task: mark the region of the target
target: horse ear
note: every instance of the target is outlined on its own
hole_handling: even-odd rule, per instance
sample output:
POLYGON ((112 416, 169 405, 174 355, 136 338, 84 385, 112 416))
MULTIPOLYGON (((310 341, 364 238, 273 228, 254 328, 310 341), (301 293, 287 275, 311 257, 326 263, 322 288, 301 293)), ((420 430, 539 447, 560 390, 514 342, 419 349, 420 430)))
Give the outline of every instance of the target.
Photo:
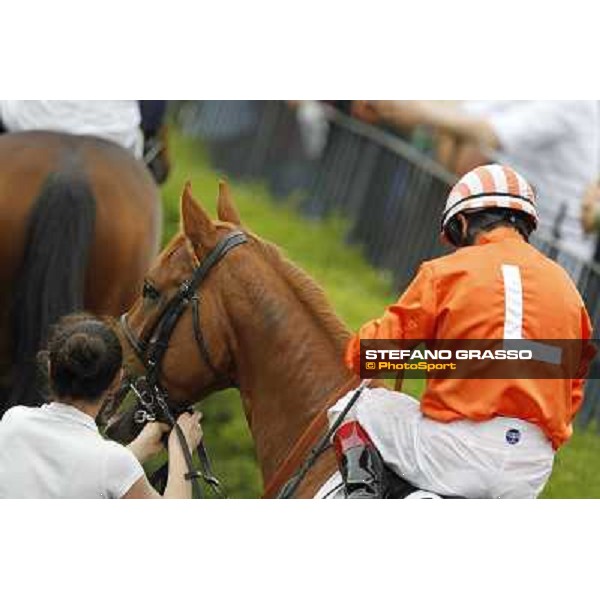
POLYGON ((237 209, 231 197, 231 196, 228 184, 224 181, 220 181, 219 185, 218 206, 217 210, 218 218, 222 221, 229 222, 239 226, 241 226, 241 220, 237 209))
POLYGON ((181 221, 182 229, 185 235, 191 242, 194 247, 201 247, 210 248, 215 245, 217 238, 217 230, 210 217, 192 196, 191 184, 188 180, 184 187, 181 198, 181 221))

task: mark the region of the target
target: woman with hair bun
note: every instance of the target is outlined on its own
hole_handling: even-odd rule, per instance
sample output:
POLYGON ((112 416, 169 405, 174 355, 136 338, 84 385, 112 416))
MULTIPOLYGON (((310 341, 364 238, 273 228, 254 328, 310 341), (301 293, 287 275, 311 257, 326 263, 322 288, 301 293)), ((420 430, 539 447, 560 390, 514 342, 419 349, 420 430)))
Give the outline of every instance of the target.
MULTIPOLYGON (((52 330, 43 356, 47 359, 51 401, 41 407, 16 406, 7 411, 0 422, 0 498, 161 498, 146 479, 141 463, 162 449, 161 438, 169 427, 159 423, 149 423, 128 447, 102 438, 94 421, 105 400, 119 384, 122 365, 122 350, 118 337, 105 322, 86 314, 64 316, 52 330)), ((169 474, 164 498, 191 498, 191 484, 184 477, 187 470, 183 453, 174 432, 169 435, 169 474)), ((185 414, 180 416, 178 420, 190 448, 197 446, 201 439, 200 414, 185 414)))

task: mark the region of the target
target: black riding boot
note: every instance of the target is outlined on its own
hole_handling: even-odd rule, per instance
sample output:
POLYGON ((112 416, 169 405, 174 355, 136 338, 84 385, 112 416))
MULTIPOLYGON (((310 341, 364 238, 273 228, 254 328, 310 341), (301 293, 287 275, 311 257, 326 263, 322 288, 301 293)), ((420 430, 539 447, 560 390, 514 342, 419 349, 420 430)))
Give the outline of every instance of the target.
POLYGON ((356 420, 345 423, 335 432, 333 440, 339 467, 346 489, 346 498, 351 499, 372 499, 383 498, 384 490, 384 464, 381 456, 366 432, 356 420))

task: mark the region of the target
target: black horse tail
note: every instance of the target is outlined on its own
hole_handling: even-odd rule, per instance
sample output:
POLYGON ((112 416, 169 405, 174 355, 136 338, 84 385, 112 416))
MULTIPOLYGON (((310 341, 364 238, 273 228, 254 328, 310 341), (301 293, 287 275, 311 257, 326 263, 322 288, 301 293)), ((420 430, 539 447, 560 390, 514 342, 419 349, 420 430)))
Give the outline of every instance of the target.
POLYGON ((45 343, 50 326, 64 315, 83 308, 87 265, 94 234, 96 204, 92 191, 82 168, 77 169, 73 166, 48 175, 44 182, 30 214, 26 238, 24 259, 15 285, 11 313, 11 321, 13 328, 13 361, 14 369, 8 405, 39 405, 44 401, 41 384, 42 378, 36 355, 45 343))

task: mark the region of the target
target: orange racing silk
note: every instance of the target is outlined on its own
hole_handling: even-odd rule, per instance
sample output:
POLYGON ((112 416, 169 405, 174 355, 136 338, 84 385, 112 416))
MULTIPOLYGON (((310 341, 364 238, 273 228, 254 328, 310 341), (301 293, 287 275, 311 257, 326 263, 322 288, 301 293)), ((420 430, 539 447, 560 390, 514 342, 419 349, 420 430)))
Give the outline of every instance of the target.
MULTIPOLYGON (((413 281, 396 303, 388 307, 381 318, 366 323, 350 341, 346 351, 346 363, 360 374, 360 339, 424 340, 431 339, 499 339, 503 338, 589 340, 591 336, 591 322, 581 297, 570 278, 561 267, 531 246, 513 228, 503 227, 479 235, 475 245, 458 249, 453 254, 423 263, 413 281)), ((429 378, 421 402, 421 413, 432 419, 443 422, 465 419, 483 421, 499 416, 522 419, 541 427, 556 449, 571 436, 573 419, 583 400, 583 379, 469 379, 429 378)), ((585 377, 588 361, 594 350, 589 342, 584 342, 583 358, 578 375, 585 377)))

